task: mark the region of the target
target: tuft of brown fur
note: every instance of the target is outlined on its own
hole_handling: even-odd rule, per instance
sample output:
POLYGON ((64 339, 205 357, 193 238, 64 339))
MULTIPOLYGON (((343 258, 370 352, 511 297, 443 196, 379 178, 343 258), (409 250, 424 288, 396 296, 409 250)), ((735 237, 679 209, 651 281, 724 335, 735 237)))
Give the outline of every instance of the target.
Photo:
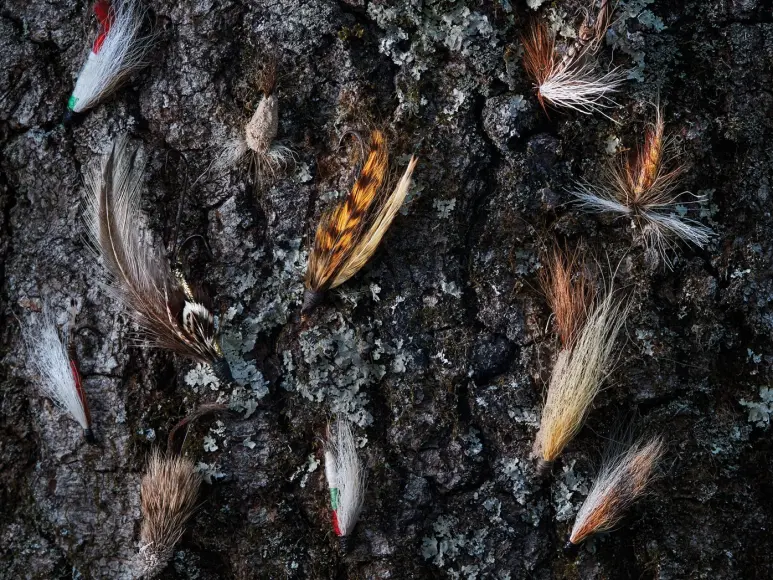
POLYGON ((141 545, 140 550, 144 566, 143 575, 147 578, 152 578, 163 570, 172 557, 174 548, 184 532, 186 524, 194 512, 202 477, 195 471, 193 463, 187 458, 165 455, 154 449, 149 459, 141 484, 141 509, 143 518, 140 534, 141 545))
MULTIPOLYGON (((528 75, 532 79, 539 88, 553 73, 558 63, 555 48, 555 37, 544 22, 534 20, 526 33, 521 36, 521 41, 524 47, 523 64, 528 75)), ((538 89, 537 96, 541 105, 545 110, 545 103, 541 93, 538 89)))
POLYGON ((625 510, 643 494, 654 477, 655 468, 664 454, 664 446, 661 438, 657 437, 645 443, 640 441, 621 453, 611 455, 605 460, 593 486, 578 513, 569 540, 570 544, 579 544, 594 534, 613 530, 623 517, 625 510))
POLYGON ((579 249, 569 253, 563 252, 556 244, 545 261, 545 265, 540 271, 539 281, 545 295, 553 313, 556 327, 563 348, 570 348, 578 331, 582 325, 595 295, 595 289, 586 276, 584 270, 584 265, 579 256, 579 249))
POLYGON ((373 255, 400 208, 410 187, 411 177, 418 160, 412 157, 403 175, 391 193, 387 195, 383 190, 388 177, 389 161, 387 144, 383 133, 377 130, 371 134, 370 151, 358 178, 346 198, 335 208, 323 217, 317 229, 307 268, 305 280, 307 292, 303 309, 305 316, 316 306, 322 293, 343 283, 357 273, 373 255))

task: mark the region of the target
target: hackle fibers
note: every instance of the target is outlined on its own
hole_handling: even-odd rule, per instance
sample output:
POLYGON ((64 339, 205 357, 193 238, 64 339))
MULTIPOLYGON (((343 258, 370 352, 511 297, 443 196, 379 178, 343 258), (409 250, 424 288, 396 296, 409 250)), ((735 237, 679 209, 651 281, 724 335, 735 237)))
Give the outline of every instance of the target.
POLYGON ((391 193, 387 194, 385 189, 389 168, 389 160, 387 144, 383 133, 377 130, 371 134, 370 150, 360 174, 348 195, 335 209, 324 216, 317 229, 313 246, 309 258, 305 279, 306 290, 301 316, 308 316, 319 303, 325 292, 342 284, 357 273, 373 255, 403 203, 411 184, 411 177, 418 161, 413 155, 408 166, 391 193))
POLYGON ((553 313, 554 321, 563 348, 570 348, 582 325, 595 295, 595 289, 585 272, 584 264, 580 257, 580 249, 573 252, 564 252, 556 244, 544 260, 544 263, 539 275, 540 284, 553 313))
POLYGON ((592 212, 600 213, 607 212, 631 218, 640 230, 646 248, 659 254, 669 266, 668 250, 672 248, 676 238, 703 248, 713 234, 712 230, 693 219, 679 215, 677 211, 679 205, 699 203, 703 198, 687 192, 677 192, 679 180, 686 166, 678 164, 676 148, 672 139, 665 137, 665 127, 662 109, 657 105, 655 121, 647 127, 643 145, 628 155, 622 156, 608 167, 598 187, 581 182, 573 193, 580 208, 592 212))
POLYGON ((146 12, 137 0, 98 0, 94 6, 94 11, 99 24, 99 31, 90 53, 79 74, 73 91, 68 102, 65 122, 70 121, 74 113, 82 113, 108 96, 138 70, 146 64, 146 56, 154 41, 155 35, 142 35, 141 31, 146 12))
POLYGON ((263 94, 253 114, 240 135, 227 141, 220 150, 213 164, 213 169, 217 172, 221 172, 234 166, 246 157, 258 183, 267 176, 274 177, 277 171, 284 168, 295 159, 295 155, 291 149, 276 142, 279 125, 279 102, 275 92, 276 84, 276 65, 271 61, 265 68, 261 76, 260 86, 263 94))
POLYGON ((558 108, 570 108, 586 115, 617 105, 610 95, 618 90, 624 80, 624 74, 616 67, 606 73, 599 73, 596 57, 611 21, 612 10, 608 0, 602 0, 598 12, 588 11, 575 41, 568 47, 562 57, 557 50, 555 33, 542 21, 533 21, 528 32, 521 37, 524 50, 524 68, 535 84, 539 101, 544 109, 546 102, 558 108))
POLYGON ((122 138, 116 141, 109 155, 104 157, 100 166, 93 166, 86 179, 87 200, 86 214, 91 240, 111 278, 110 291, 126 308, 154 346, 170 350, 183 357, 210 365, 218 377, 226 383, 233 380, 217 339, 210 299, 202 289, 188 284, 181 274, 174 275, 167 261, 156 247, 147 242, 143 234, 145 220, 139 207, 142 182, 142 169, 135 166, 136 150, 130 153, 126 140, 122 138))
POLYGON ((349 548, 349 540, 358 520, 363 506, 366 483, 366 473, 357 453, 354 437, 349 422, 339 417, 333 430, 329 429, 324 451, 325 461, 325 472, 330 494, 333 530, 338 537, 342 551, 347 552, 349 548))
POLYGON ((555 460, 580 430, 609 370, 617 336, 626 319, 631 304, 617 297, 610 283, 601 296, 597 298, 574 342, 571 347, 561 349, 552 372, 539 429, 536 436, 532 453, 538 462, 538 471, 542 474, 547 473, 555 460))
POLYGON ((570 549, 596 533, 611 531, 618 525, 626 510, 644 493, 654 477, 656 467, 664 453, 664 445, 660 436, 645 442, 639 441, 621 453, 611 453, 604 461, 595 482, 577 515, 566 548, 570 549))
POLYGON ((195 471, 193 462, 187 458, 163 454, 155 449, 151 454, 141 484, 141 509, 143 518, 140 533, 140 556, 142 564, 142 574, 144 578, 153 578, 164 569, 172 557, 174 548, 184 532, 187 523, 195 510, 198 493, 202 477, 195 471))
POLYGON ((28 323, 23 329, 23 335, 28 361, 39 377, 41 392, 51 398, 55 404, 66 411, 81 427, 87 440, 93 442, 92 424, 88 403, 76 362, 69 354, 66 339, 61 336, 52 313, 44 307, 44 312, 37 321, 28 323))

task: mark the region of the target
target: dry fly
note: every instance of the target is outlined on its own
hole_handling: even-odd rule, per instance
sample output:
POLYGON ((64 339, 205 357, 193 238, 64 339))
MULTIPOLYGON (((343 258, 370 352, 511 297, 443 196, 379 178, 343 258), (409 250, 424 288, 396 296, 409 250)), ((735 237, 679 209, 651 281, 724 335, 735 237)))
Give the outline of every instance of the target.
POLYGON ((371 258, 400 208, 410 188, 412 175, 418 161, 416 157, 412 156, 407 168, 392 192, 387 195, 385 191, 389 167, 388 149, 384 134, 377 130, 372 133, 369 153, 360 174, 346 198, 332 211, 323 217, 317 229, 307 268, 305 279, 306 288, 301 316, 307 317, 320 302, 325 292, 340 285, 356 274, 371 258))
POLYGON ((713 231, 694 220, 676 214, 677 205, 685 203, 684 196, 693 196, 692 203, 701 202, 703 198, 686 192, 676 193, 679 179, 684 171, 684 165, 677 165, 674 141, 666 137, 662 110, 658 105, 655 122, 647 127, 643 146, 613 163, 606 171, 601 187, 581 183, 573 193, 581 208, 593 212, 608 212, 632 218, 641 230, 646 248, 658 252, 669 265, 667 252, 675 238, 703 247, 707 244, 713 231))
POLYGON ((620 521, 626 510, 644 493, 654 476, 655 469, 664 452, 664 446, 661 438, 657 437, 647 442, 639 441, 621 453, 610 453, 603 463, 595 482, 577 515, 565 549, 570 550, 594 534, 613 530, 620 521))
POLYGON ((611 285, 596 300, 570 348, 561 349, 552 372, 539 430, 536 436, 532 454, 538 461, 538 471, 543 474, 548 472, 554 461, 579 431, 597 394, 608 372, 616 338, 627 317, 629 306, 616 296, 611 285))
POLYGON ((156 347, 168 349, 179 355, 211 366, 218 377, 225 382, 232 382, 231 372, 218 342, 210 298, 203 290, 188 283, 179 270, 172 271, 167 261, 156 247, 146 242, 143 236, 144 218, 139 206, 142 175, 142 169, 135 167, 136 150, 129 153, 126 139, 121 138, 114 144, 110 154, 105 157, 99 167, 93 167, 87 176, 87 220, 92 241, 112 279, 111 291, 123 304, 156 347))
POLYGON ((362 510, 366 485, 366 476, 364 468, 358 456, 355 441, 349 423, 345 420, 339 418, 333 431, 328 427, 328 435, 325 445, 325 472, 330 494, 333 531, 338 536, 342 551, 347 552, 349 548, 349 540, 362 510))
POLYGON ((521 38, 524 49, 524 66, 527 73, 535 82, 538 98, 544 109, 547 102, 558 108, 564 107, 588 114, 616 105, 609 95, 617 90, 624 81, 624 76, 617 67, 604 74, 598 73, 596 57, 611 21, 612 9, 608 0, 602 0, 600 8, 594 18, 591 10, 586 11, 586 16, 575 41, 562 56, 557 52, 555 35, 543 21, 534 21, 528 33, 521 38))
POLYGON ((154 35, 141 36, 145 11, 136 0, 99 0, 93 7, 99 26, 98 34, 91 51, 78 76, 74 90, 69 99, 64 121, 68 122, 72 120, 74 114, 81 113, 94 106, 110 94, 128 79, 131 74, 146 65, 145 56, 154 42, 154 35))
POLYGON ((40 386, 43 393, 51 398, 58 406, 67 411, 83 430, 86 440, 93 443, 94 441, 90 411, 79 371, 74 357, 68 349, 67 340, 61 337, 52 313, 45 308, 41 319, 24 327, 23 333, 28 359, 40 378, 40 386))
POLYGON ((564 253, 555 245, 551 254, 547 256, 544 266, 540 271, 540 284, 553 313, 555 325, 563 348, 570 348, 579 330, 582 326, 590 306, 595 296, 595 290, 584 271, 584 265, 579 257, 579 250, 571 253, 564 253))
POLYGON ((201 477, 195 470, 193 462, 183 457, 162 454, 159 450, 154 450, 149 459, 141 484, 141 509, 143 518, 140 533, 140 552, 143 578, 153 578, 163 570, 171 559, 174 547, 184 533, 186 525, 195 510, 201 477))
POLYGON ((263 71, 260 85, 263 95, 251 118, 246 124, 242 134, 227 141, 212 166, 216 173, 230 168, 247 156, 258 182, 266 175, 274 175, 276 171, 284 167, 294 159, 294 153, 287 147, 275 142, 279 126, 279 102, 275 92, 276 84, 276 66, 272 61, 263 71))

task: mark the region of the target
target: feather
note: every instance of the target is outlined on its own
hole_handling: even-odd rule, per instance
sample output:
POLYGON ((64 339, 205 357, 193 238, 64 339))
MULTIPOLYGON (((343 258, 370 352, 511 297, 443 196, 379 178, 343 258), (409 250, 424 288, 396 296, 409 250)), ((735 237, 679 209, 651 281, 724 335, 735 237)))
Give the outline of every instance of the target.
POLYGON ((633 218, 639 225, 646 248, 658 253, 669 266, 668 250, 673 247, 673 240, 682 240, 702 248, 709 242, 713 234, 712 230, 692 219, 676 214, 677 205, 701 202, 703 198, 686 192, 677 193, 678 181, 684 171, 684 165, 677 164, 672 140, 666 137, 662 109, 656 105, 656 119, 646 130, 643 145, 629 156, 618 159, 606 169, 600 187, 580 182, 572 193, 581 209, 591 212, 604 213, 608 212, 633 218), (693 196, 693 200, 684 200, 687 195, 693 196))
MULTIPOLYGON (((325 471, 330 494, 333 524, 334 531, 339 538, 346 538, 351 535, 359 518, 364 502, 364 493, 367 481, 365 471, 358 456, 355 442, 350 425, 346 420, 338 418, 334 432, 328 436, 325 446, 325 471)), ((342 540, 342 548, 347 549, 346 540, 342 540)))
POLYGON ((374 131, 371 140, 371 149, 359 176, 347 197, 331 212, 323 217, 316 231, 315 239, 309 259, 305 280, 306 290, 303 312, 307 316, 318 302, 323 293, 342 284, 357 273, 373 255, 403 203, 411 184, 411 178, 418 160, 412 157, 404 173, 391 194, 383 196, 382 189, 387 177, 389 162, 387 146, 384 136, 380 131, 374 131))
POLYGON ((141 234, 144 220, 139 206, 142 170, 135 167, 136 151, 129 153, 126 139, 119 139, 99 167, 93 167, 86 178, 87 200, 86 216, 92 242, 112 279, 111 292, 127 309, 154 346, 170 350, 186 358, 211 365, 220 378, 227 382, 233 380, 218 343, 208 296, 199 289, 193 289, 178 275, 173 275, 168 263, 157 248, 145 242, 141 234))
POLYGON ((647 442, 640 441, 632 445, 622 453, 608 453, 593 485, 578 513, 568 541, 567 548, 580 543, 594 534, 613 530, 621 520, 626 510, 644 493, 654 477, 654 470, 664 453, 664 446, 661 438, 657 437, 647 442))
POLYGON ((172 557, 174 547, 184 533, 186 525, 195 510, 198 493, 202 477, 195 471, 193 463, 189 459, 177 456, 166 456, 155 449, 149 458, 145 473, 141 482, 141 501, 142 521, 140 535, 141 546, 140 551, 144 577, 153 578, 164 569, 172 557))
POLYGON ((596 301, 571 347, 562 349, 552 372, 539 430, 534 443, 533 455, 538 459, 540 472, 545 472, 580 430, 605 377, 608 372, 616 338, 626 319, 630 305, 617 299, 611 284, 596 301))
POLYGON ((528 33, 521 38, 524 49, 524 67, 528 75, 534 80, 540 104, 545 108, 546 101, 556 107, 570 108, 584 114, 590 114, 617 105, 610 95, 618 90, 625 79, 623 74, 617 67, 604 74, 597 73, 596 56, 611 21, 611 11, 608 0, 603 0, 595 18, 591 17, 592 12, 588 11, 577 38, 561 59, 557 54, 555 36, 542 21, 533 22, 528 33))
POLYGON ((154 41, 154 35, 140 36, 145 13, 137 0, 115 0, 112 4, 104 0, 99 0, 93 7, 101 28, 97 38, 78 76, 74 90, 68 102, 67 121, 73 113, 81 113, 92 107, 105 98, 126 81, 132 73, 146 65, 145 57, 154 41))
POLYGON ((40 378, 41 391, 63 409, 80 425, 88 439, 92 439, 91 430, 92 423, 86 395, 82 385, 76 362, 68 353, 67 342, 61 338, 52 313, 45 307, 41 320, 31 322, 23 328, 23 336, 29 362, 40 378))

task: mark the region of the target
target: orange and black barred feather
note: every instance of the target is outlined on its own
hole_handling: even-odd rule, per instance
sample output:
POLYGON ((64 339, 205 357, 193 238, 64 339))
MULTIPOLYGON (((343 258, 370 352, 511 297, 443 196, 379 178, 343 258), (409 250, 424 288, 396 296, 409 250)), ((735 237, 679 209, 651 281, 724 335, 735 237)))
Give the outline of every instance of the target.
POLYGON ((310 310, 318 302, 320 294, 343 283, 346 279, 339 279, 339 274, 362 240, 363 235, 368 231, 369 219, 373 214, 374 207, 380 199, 379 193, 387 177, 389 160, 385 136, 379 131, 374 131, 371 137, 370 152, 357 180, 344 201, 322 219, 316 231, 315 240, 310 257, 305 280, 307 291, 306 303, 310 301, 310 295, 317 296, 310 308, 304 306, 304 310, 310 310))

